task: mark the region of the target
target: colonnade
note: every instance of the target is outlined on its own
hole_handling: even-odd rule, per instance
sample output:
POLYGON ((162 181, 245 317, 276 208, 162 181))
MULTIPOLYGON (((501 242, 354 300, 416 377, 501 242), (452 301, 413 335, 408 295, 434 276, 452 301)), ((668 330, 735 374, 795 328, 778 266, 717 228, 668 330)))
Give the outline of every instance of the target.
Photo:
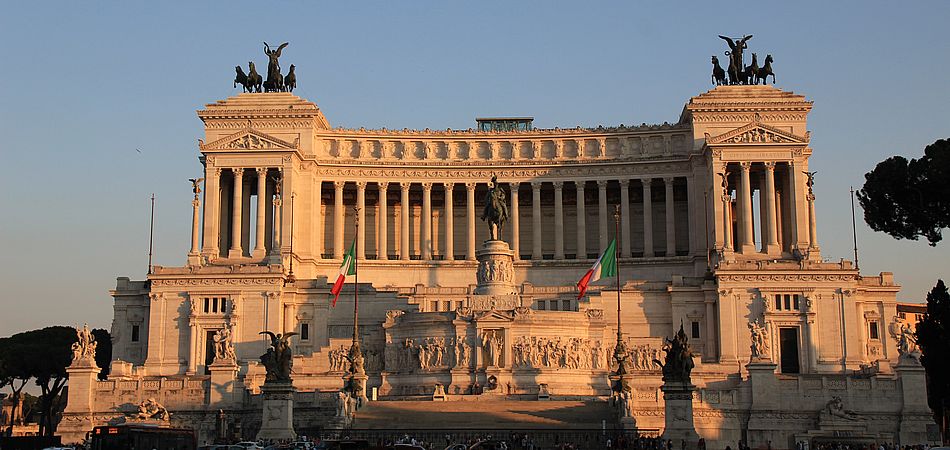
MULTIPOLYGON (((480 200, 487 186, 483 183, 469 182, 389 182, 341 181, 332 181, 331 198, 325 197, 328 217, 332 206, 332 224, 327 224, 327 240, 319 233, 310 238, 319 240, 316 245, 318 256, 341 259, 346 248, 345 237, 351 235, 347 228, 346 215, 353 212, 347 208, 357 207, 359 219, 365 224, 366 210, 375 211, 375 230, 369 226, 361 226, 356 237, 356 257, 360 259, 435 260, 475 260, 476 235, 482 204, 480 200), (456 232, 456 207, 463 208, 464 234, 458 236, 456 232), (392 222, 394 243, 390 246, 389 217, 395 218, 392 222), (389 195, 398 189, 398 202, 391 205, 389 195), (456 198, 457 190, 464 190, 464 200, 460 205, 456 198), (414 207, 418 213, 419 223, 411 227, 414 207), (375 245, 368 251, 367 239, 375 239, 375 245), (353 202, 344 201, 345 191, 351 195, 355 186, 355 195, 345 196, 353 202), (332 253, 323 253, 324 248, 332 244, 332 253), (456 244, 465 249, 456 256, 456 244), (437 213, 440 219, 434 224, 433 216, 437 213), (375 198, 375 202, 367 203, 367 197, 375 198), (434 192, 441 201, 433 201, 434 192), (439 252, 434 248, 437 241, 440 246, 439 252)), ((596 215, 599 230, 587 229, 588 214, 586 197, 590 188, 586 180, 568 181, 564 180, 515 182, 507 182, 510 218, 502 236, 511 246, 516 258, 527 257, 533 260, 550 259, 586 259, 593 254, 587 250, 603 252, 614 233, 613 205, 620 203, 622 216, 621 257, 632 257, 630 179, 615 180, 595 180, 598 205, 596 215), (565 210, 564 189, 575 189, 576 207, 576 239, 573 256, 566 253, 565 210), (522 235, 522 207, 530 207, 530 235, 522 235), (588 234, 599 235, 599 249, 587 249, 588 234), (545 252, 544 243, 549 243, 553 235, 553 254, 545 252), (522 198, 522 189, 530 189, 530 197, 522 198), (522 238, 530 238, 529 247, 523 247, 522 238), (613 197, 608 202, 608 185, 613 197), (542 214, 543 204, 548 214, 542 214)), ((632 220, 643 220, 642 257, 677 255, 677 241, 674 190, 675 176, 660 179, 644 178, 637 179, 643 190, 642 217, 632 220), (661 182, 665 198, 665 248, 654 251, 653 217, 654 199, 652 191, 654 182, 661 182)), ((686 220, 686 213, 679 220, 686 220)))
MULTIPOLYGON (((229 258, 262 258, 278 252, 280 245, 281 206, 283 202, 280 195, 283 182, 280 169, 263 167, 246 168, 240 167, 233 168, 207 167, 205 175, 204 239, 201 253, 208 256, 225 256, 229 258), (256 216, 251 218, 251 198, 256 194, 256 216), (250 244, 252 220, 255 233, 253 249, 250 244), (231 177, 222 177, 227 172, 231 177)), ((195 196, 191 255, 197 254, 200 231, 198 216, 199 197, 195 196)))

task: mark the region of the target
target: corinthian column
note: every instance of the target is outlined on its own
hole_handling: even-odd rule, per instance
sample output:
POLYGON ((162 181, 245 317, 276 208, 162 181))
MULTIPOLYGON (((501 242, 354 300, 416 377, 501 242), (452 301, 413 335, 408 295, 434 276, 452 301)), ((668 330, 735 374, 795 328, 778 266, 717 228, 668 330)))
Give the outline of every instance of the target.
POLYGON ((541 182, 531 182, 532 192, 532 211, 533 215, 532 246, 532 260, 539 260, 543 259, 542 251, 541 232, 541 182))
POLYGON ((242 234, 241 226, 242 222, 243 186, 243 168, 232 169, 234 175, 233 184, 232 217, 231 244, 228 255, 229 258, 239 258, 243 256, 243 250, 241 246, 242 234))
POLYGON ((453 199, 454 183, 443 183, 445 193, 444 198, 445 230, 445 260, 454 260, 454 210, 453 199))
POLYGON ((204 221, 204 237, 202 253, 209 257, 217 257, 219 254, 219 242, 220 238, 218 228, 220 221, 220 177, 222 168, 212 167, 206 165, 205 172, 205 198, 204 221))
POLYGON ((674 177, 664 177, 665 188, 666 228, 666 256, 668 257, 677 255, 676 254, 675 221, 674 212, 674 191, 673 187, 674 177))
POLYGON ((410 260, 409 218, 409 191, 411 184, 410 182, 400 182, 400 188, 401 192, 400 213, 400 260, 410 260))
POLYGON ((520 220, 519 197, 520 182, 510 182, 511 211, 510 215, 511 221, 511 242, 514 260, 520 260, 520 220))
POLYGON ((563 181, 554 181, 555 196, 554 200, 555 206, 555 259, 562 260, 564 259, 564 233, 563 210, 563 181))
POLYGON ((188 265, 200 265, 201 262, 199 253, 200 229, 200 201, 199 196, 196 192, 192 201, 193 209, 193 217, 191 243, 191 247, 188 256, 188 265))
POLYGON ((432 182, 422 182, 423 194, 422 212, 420 217, 421 229, 421 245, 422 259, 428 261, 432 259, 432 249, 433 251, 431 225, 432 221, 431 200, 432 182))
POLYGON ((642 180, 643 188, 643 206, 644 250, 643 257, 654 257, 653 238, 652 200, 652 178, 647 178, 642 180))
POLYGON ((252 254, 253 258, 263 258, 266 254, 265 244, 266 198, 266 190, 267 168, 257 168, 257 203, 256 232, 255 247, 252 254))
POLYGON ((344 231, 344 217, 343 194, 345 183, 344 181, 334 181, 334 259, 342 259, 344 251, 343 247, 344 231))
POLYGON ((577 250, 576 259, 587 259, 586 236, 586 215, 585 192, 585 186, 586 182, 582 180, 575 181, 576 193, 576 212, 577 230, 576 234, 577 240, 577 250))
POLYGON ((777 255, 780 251, 777 239, 777 225, 776 208, 775 187, 774 174, 775 162, 765 162, 765 171, 763 195, 765 200, 765 210, 763 213, 765 225, 764 228, 766 236, 764 240, 764 252, 771 255, 777 255))
POLYGON ((388 259, 388 229, 388 213, 387 196, 388 182, 378 182, 379 200, 377 234, 377 259, 382 260, 388 259))
POLYGON ((630 227, 629 189, 629 180, 625 179, 620 180, 621 198, 621 233, 622 243, 621 256, 627 258, 632 256, 631 250, 630 227))
POLYGON ((598 190, 599 222, 599 231, 600 237, 599 242, 601 255, 606 250, 608 243, 608 225, 607 202, 607 180, 597 180, 598 190))
POLYGON ((740 203, 741 245, 739 246, 741 253, 748 254, 755 251, 754 245, 753 234, 751 194, 750 171, 751 162, 742 162, 740 165, 741 171, 738 202, 740 203))
POLYGON ((365 195, 366 181, 360 181, 356 183, 357 189, 357 193, 356 206, 358 210, 356 219, 359 225, 357 228, 358 233, 356 237, 357 245, 357 258, 361 260, 365 259, 365 228, 365 195))
POLYGON ((464 185, 466 186, 467 202, 466 206, 467 224, 467 243, 466 260, 475 260, 475 190, 478 183, 468 182, 464 185))

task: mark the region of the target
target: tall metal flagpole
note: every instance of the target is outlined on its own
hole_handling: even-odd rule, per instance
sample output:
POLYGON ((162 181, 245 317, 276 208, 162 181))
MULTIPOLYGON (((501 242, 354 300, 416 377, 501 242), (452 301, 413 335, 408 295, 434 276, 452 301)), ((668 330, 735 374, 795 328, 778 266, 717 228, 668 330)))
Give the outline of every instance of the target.
POLYGON ((151 207, 150 220, 149 243, 148 266, 147 274, 151 274, 153 267, 152 261, 153 251, 153 240, 154 218, 155 200, 155 196, 153 192, 151 195, 151 207))
POLYGON ((619 346, 622 339, 621 324, 621 287, 619 265, 619 258, 617 249, 621 248, 620 223, 620 205, 615 205, 615 211, 614 215, 615 221, 615 235, 617 242, 614 253, 616 277, 617 293, 617 342, 619 346))
MULTIPOLYGON (((352 263, 354 267, 354 316, 353 327, 352 346, 359 349, 358 336, 358 267, 356 255, 354 255, 352 263)), ((355 238, 359 236, 359 229, 360 225, 359 218, 360 207, 354 207, 355 215, 355 229, 356 233, 355 238)))
POLYGON ((856 238, 855 208, 854 203, 854 192, 853 186, 850 187, 851 201, 852 223, 853 242, 854 244, 854 251, 855 269, 859 271, 858 252, 858 248, 856 238))
POLYGON ((293 251, 294 233, 294 207, 295 193, 291 192, 291 209, 290 213, 291 217, 289 243, 290 250, 289 259, 289 272, 285 281, 285 285, 294 283, 297 280, 293 272, 293 267, 294 255, 293 251))

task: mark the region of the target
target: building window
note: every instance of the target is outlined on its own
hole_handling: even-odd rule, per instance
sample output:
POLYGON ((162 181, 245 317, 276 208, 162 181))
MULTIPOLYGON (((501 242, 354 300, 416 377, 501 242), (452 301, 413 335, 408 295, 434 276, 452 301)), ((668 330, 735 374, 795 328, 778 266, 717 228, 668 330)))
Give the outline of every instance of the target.
POLYGON ((546 308, 545 301, 541 300, 537 301, 537 309, 540 310, 545 310, 546 308))
POLYGON ((217 314, 218 313, 225 314, 227 307, 227 299, 223 297, 205 297, 204 300, 204 308, 203 310, 205 314, 213 313, 217 314))
POLYGON ((774 309, 777 311, 800 311, 800 296, 797 294, 775 294, 774 299, 774 309))
POLYGON ((436 312, 438 311, 439 303, 438 301, 430 301, 430 312, 436 312))
POLYGON ((206 297, 205 299, 204 297, 204 312, 206 313, 210 313, 211 309, 210 305, 211 303, 211 298, 206 297))
POLYGON ((794 293, 793 298, 793 308, 796 312, 800 310, 800 302, 799 295, 794 293))
POLYGON ((775 310, 780 310, 782 309, 782 305, 781 298, 782 298, 781 294, 776 294, 775 297, 775 310))
POLYGON ((301 333, 300 331, 301 340, 305 341, 309 340, 309 323, 302 323, 301 326, 301 333))
POLYGON ((691 322, 691 338, 695 339, 699 339, 700 337, 700 323, 696 321, 692 321, 694 322, 691 322))
POLYGON ((442 311, 450 311, 451 309, 451 301, 443 301, 442 304, 443 308, 442 311))
POLYGON ((138 325, 132 325, 131 336, 131 341, 134 342, 139 342, 140 338, 140 326, 138 325))
POLYGON ((464 302, 460 300, 458 301, 456 301, 456 310, 459 310, 463 308, 463 306, 464 302))
POLYGON ((571 304, 571 300, 562 300, 562 310, 565 311, 573 311, 572 305, 571 304))
POLYGON ((550 310, 555 311, 559 310, 558 309, 558 301, 556 300, 551 300, 550 303, 550 310))
POLYGON ((879 339, 878 321, 870 321, 869 324, 869 335, 870 339, 876 340, 879 339))

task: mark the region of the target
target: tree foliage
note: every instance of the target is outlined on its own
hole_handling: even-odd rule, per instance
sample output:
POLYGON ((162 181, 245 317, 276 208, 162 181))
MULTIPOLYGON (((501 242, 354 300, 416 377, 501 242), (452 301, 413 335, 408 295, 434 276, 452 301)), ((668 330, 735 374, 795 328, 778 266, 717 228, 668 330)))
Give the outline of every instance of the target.
POLYGON ((61 392, 67 381, 66 367, 71 363, 71 344, 77 341, 75 328, 61 326, 55 326, 16 334, 4 340, 0 353, 3 359, 5 369, 16 379, 24 382, 31 379, 41 388, 38 411, 40 416, 39 425, 40 434, 50 436, 55 432, 56 420, 55 414, 58 409, 61 392))
MULTIPOLYGON (((917 325, 916 332, 917 343, 921 351, 921 363, 927 372, 927 387, 928 403, 934 414, 934 419, 938 424, 942 424, 944 415, 950 414, 950 410, 945 410, 944 406, 950 401, 950 294, 943 280, 939 280, 935 286, 927 296, 927 310, 922 319, 917 325)), ((945 434, 950 430, 943 430, 945 434)))
POLYGON ((908 160, 900 156, 893 156, 879 163, 872 171, 865 174, 865 184, 857 194, 864 213, 865 222, 875 231, 882 231, 897 239, 917 240, 921 237, 926 238, 931 246, 935 246, 942 238, 942 229, 950 226, 950 140, 943 139, 926 146, 923 158, 908 160))
POLYGON ((110 333, 104 329, 93 329, 91 332, 93 335, 97 344, 96 348, 95 359, 96 365, 101 368, 99 375, 99 379, 104 380, 108 376, 112 357, 112 342, 110 333))

